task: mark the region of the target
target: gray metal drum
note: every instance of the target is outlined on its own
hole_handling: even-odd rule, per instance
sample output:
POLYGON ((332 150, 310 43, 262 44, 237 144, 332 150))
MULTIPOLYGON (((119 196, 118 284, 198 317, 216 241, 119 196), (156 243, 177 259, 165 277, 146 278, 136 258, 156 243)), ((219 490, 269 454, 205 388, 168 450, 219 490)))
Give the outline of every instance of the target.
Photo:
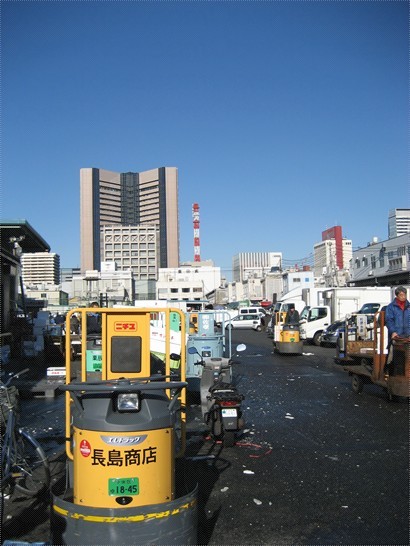
POLYGON ((192 492, 167 503, 130 508, 110 509, 87 507, 79 507, 71 502, 69 491, 64 497, 53 496, 53 504, 51 518, 51 525, 52 545, 76 545, 81 546, 93 544, 98 545, 132 546, 141 545, 197 545, 197 486, 192 492))

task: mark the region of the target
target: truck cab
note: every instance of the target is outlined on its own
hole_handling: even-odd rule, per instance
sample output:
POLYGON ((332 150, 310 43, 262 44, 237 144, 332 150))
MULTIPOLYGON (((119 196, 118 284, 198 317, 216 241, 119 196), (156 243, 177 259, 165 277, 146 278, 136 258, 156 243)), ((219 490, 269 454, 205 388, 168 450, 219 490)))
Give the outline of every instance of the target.
POLYGON ((322 332, 331 324, 331 314, 329 306, 306 307, 302 312, 300 318, 300 333, 301 339, 311 342, 315 345, 319 346, 322 332))

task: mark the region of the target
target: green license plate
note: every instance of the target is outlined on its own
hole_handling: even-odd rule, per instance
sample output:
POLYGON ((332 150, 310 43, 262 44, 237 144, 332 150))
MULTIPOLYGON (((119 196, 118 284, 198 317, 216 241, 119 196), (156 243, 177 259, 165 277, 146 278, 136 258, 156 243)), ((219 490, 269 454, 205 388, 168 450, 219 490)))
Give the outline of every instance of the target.
POLYGON ((109 496, 135 495, 139 494, 139 478, 110 478, 108 481, 108 492, 109 496))

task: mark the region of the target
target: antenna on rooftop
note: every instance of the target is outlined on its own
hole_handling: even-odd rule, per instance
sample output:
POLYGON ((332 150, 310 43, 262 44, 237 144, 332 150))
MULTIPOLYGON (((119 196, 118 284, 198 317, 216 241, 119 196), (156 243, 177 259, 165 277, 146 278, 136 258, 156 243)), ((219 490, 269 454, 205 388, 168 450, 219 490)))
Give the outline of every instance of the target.
POLYGON ((193 226, 194 230, 194 262, 201 262, 200 253, 200 248, 199 225, 200 225, 199 218, 199 205, 195 202, 192 207, 193 226))

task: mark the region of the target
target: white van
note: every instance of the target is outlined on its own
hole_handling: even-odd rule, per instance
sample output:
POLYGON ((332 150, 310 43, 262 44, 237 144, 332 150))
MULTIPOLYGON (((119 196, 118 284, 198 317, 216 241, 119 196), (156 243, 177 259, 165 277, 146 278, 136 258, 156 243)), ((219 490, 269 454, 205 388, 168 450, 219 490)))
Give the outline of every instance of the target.
POLYGON ((266 314, 266 310, 262 307, 255 306, 253 307, 245 307, 239 308, 239 314, 248 314, 257 315, 261 317, 265 317, 267 313, 266 314))

